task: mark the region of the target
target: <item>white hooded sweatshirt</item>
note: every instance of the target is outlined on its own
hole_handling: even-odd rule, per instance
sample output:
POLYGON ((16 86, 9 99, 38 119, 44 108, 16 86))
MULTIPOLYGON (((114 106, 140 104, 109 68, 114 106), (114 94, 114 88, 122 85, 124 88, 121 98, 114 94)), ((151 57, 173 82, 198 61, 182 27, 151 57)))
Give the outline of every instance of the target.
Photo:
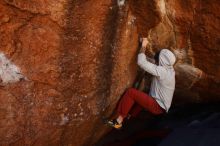
POLYGON ((138 64, 141 68, 154 76, 151 84, 150 93, 149 93, 151 97, 155 98, 155 99, 160 106, 168 112, 169 108, 170 108, 174 92, 175 88, 175 72, 173 66, 176 60, 176 58, 175 56, 170 50, 166 49, 162 49, 159 55, 159 66, 156 65, 151 63, 146 59, 146 55, 144 53, 140 53, 138 56, 138 64))

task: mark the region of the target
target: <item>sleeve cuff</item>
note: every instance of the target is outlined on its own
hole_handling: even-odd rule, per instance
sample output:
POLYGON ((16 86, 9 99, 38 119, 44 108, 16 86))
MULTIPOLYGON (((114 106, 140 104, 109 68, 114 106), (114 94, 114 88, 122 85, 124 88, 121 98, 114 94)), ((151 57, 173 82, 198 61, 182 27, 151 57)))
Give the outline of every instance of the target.
POLYGON ((138 56, 138 58, 146 59, 146 55, 143 53, 139 53, 138 56))

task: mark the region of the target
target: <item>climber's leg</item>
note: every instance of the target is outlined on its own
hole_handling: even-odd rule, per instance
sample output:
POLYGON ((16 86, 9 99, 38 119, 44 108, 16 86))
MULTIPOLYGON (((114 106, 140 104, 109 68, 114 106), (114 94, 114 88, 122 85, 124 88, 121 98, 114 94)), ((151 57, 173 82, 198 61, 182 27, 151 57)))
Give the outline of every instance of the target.
POLYGON ((137 90, 133 88, 129 89, 128 89, 125 94, 120 101, 120 102, 118 106, 118 110, 117 110, 119 115, 124 118, 128 115, 128 113, 131 109, 135 102, 136 103, 138 104, 150 112, 154 114, 159 114, 164 112, 163 110, 156 101, 156 100, 151 97, 143 92, 137 90))
POLYGON ((136 103, 132 108, 130 112, 129 111, 129 115, 133 117, 137 117, 137 116, 143 109, 143 107, 136 103))
POLYGON ((125 117, 127 117, 128 114, 134 104, 136 103, 138 104, 150 112, 154 114, 160 114, 164 112, 164 111, 153 98, 149 96, 149 95, 137 90, 133 88, 130 89, 129 88, 121 99, 118 106, 117 110, 119 115, 117 119, 108 121, 108 125, 109 125, 117 129, 121 128, 122 124, 123 121, 125 117))

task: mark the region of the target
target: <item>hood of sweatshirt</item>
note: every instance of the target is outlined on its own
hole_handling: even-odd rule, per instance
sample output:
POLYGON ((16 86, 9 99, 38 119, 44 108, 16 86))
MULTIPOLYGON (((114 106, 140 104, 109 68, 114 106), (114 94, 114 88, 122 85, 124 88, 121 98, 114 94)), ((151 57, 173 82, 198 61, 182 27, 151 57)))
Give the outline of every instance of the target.
POLYGON ((175 56, 170 50, 166 49, 162 49, 159 55, 159 65, 162 66, 166 67, 167 68, 173 68, 174 63, 175 65, 176 57, 175 56))

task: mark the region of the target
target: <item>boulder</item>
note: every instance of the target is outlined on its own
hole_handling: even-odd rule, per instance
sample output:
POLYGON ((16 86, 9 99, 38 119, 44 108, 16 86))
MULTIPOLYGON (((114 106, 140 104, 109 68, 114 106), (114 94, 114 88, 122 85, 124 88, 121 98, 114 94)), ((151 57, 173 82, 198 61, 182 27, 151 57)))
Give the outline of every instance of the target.
POLYGON ((102 122, 102 118, 110 115, 114 110, 118 101, 125 90, 132 86, 137 75, 136 57, 138 52, 139 37, 148 37, 150 42, 147 54, 152 57, 157 50, 164 48, 169 48, 177 55, 177 62, 175 66, 177 80, 174 104, 194 102, 214 102, 220 100, 220 67, 218 62, 220 57, 220 42, 219 14, 220 2, 216 0, 204 1, 182 0, 130 0, 126 1, 106 0, 32 0, 28 1, 22 0, 1 0, 0 5, 0 76, 1 80, 0 89, 0 145, 11 146, 21 146, 26 145, 30 146, 61 145, 75 146, 86 145, 92 145, 109 130, 102 122))

